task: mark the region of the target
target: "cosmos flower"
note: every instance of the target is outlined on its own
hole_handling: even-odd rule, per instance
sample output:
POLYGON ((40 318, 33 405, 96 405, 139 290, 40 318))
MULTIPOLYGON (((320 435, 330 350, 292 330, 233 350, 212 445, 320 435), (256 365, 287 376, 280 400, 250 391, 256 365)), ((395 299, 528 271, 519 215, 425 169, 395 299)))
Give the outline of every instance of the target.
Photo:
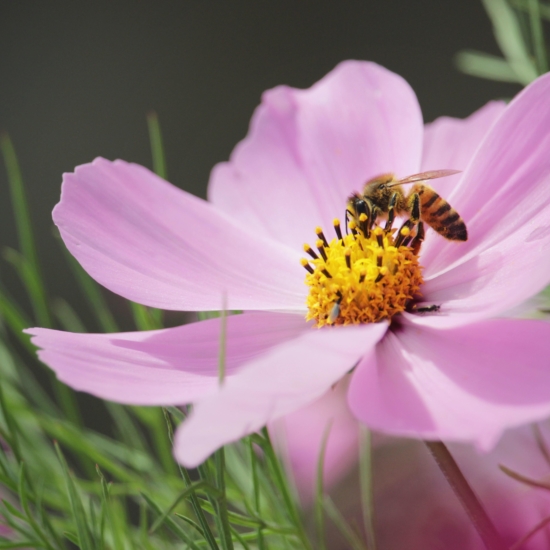
POLYGON ((37 328, 29 330, 41 358, 68 385, 120 403, 165 405, 196 403, 191 416, 177 431, 175 455, 184 465, 196 466, 217 448, 320 399, 351 370, 347 399, 352 415, 373 429, 396 435, 473 442, 489 450, 506 429, 550 414, 550 325, 540 321, 505 318, 504 313, 545 287, 550 279, 550 76, 538 78, 506 107, 493 102, 464 122, 442 118, 424 132, 420 109, 413 91, 403 79, 375 64, 351 61, 341 64, 308 91, 281 86, 266 93, 253 118, 248 137, 237 146, 229 161, 214 168, 207 203, 174 187, 140 166, 98 159, 64 176, 61 200, 53 217, 69 250, 96 281, 128 299, 157 308, 183 310, 219 310, 226 299, 228 309, 245 311, 227 318, 226 380, 220 388, 217 375, 221 325, 218 318, 162 331, 98 335, 74 334, 37 328), (423 169, 464 169, 463 174, 433 181, 433 187, 460 213, 468 228, 468 242, 450 242, 428 228, 419 255, 405 233, 383 231, 384 223, 364 235, 358 228, 339 239, 337 218, 343 221, 348 197, 374 175, 391 172, 400 179, 423 169), (316 258, 305 262, 303 244, 310 242, 320 249, 316 258))
MULTIPOLYGON (((375 450, 375 502, 378 546, 387 550, 406 548, 413 550, 483 550, 485 546, 448 484, 424 446, 416 441, 398 440, 375 450)), ((448 445, 462 471, 475 490, 501 536, 506 548, 517 550, 547 550, 550 542, 548 523, 550 516, 550 463, 542 450, 530 425, 507 432, 490 453, 478 453, 470 445, 454 444, 448 445), (524 481, 515 480, 500 469, 500 465, 523 477, 524 481), (528 485, 529 481, 540 483, 539 487, 528 485)), ((355 516, 360 522, 360 504, 358 496, 355 502, 345 503, 348 518, 355 516)), ((549 429, 542 426, 543 439, 548 440, 549 429)))

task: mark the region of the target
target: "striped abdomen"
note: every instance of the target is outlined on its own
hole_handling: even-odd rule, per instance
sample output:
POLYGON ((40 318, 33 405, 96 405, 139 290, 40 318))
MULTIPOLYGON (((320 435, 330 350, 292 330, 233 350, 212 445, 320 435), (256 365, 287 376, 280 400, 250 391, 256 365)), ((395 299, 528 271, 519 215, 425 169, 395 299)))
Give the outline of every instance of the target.
POLYGON ((429 225, 442 236, 449 240, 466 241, 468 237, 466 225, 456 210, 454 210, 448 202, 437 194, 436 191, 429 186, 424 184, 417 184, 412 188, 410 196, 416 193, 419 195, 421 212, 420 219, 429 225))

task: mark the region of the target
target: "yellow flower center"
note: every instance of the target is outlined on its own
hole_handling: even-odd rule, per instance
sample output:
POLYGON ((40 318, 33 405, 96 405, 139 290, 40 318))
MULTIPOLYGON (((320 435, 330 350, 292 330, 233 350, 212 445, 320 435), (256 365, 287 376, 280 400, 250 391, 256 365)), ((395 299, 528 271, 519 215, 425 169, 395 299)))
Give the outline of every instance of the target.
POLYGON ((328 242, 320 228, 316 229, 318 239, 316 243, 317 253, 308 245, 304 245, 304 250, 311 256, 311 260, 302 259, 302 264, 308 271, 305 282, 309 287, 307 320, 315 320, 317 328, 327 325, 343 325, 369 323, 387 319, 404 310, 414 299, 419 297, 419 289, 423 281, 417 254, 422 239, 415 240, 409 227, 405 225, 397 232, 377 226, 365 233, 358 229, 354 221, 349 223, 350 233, 342 236, 339 220, 335 219, 334 224, 337 237, 328 242))

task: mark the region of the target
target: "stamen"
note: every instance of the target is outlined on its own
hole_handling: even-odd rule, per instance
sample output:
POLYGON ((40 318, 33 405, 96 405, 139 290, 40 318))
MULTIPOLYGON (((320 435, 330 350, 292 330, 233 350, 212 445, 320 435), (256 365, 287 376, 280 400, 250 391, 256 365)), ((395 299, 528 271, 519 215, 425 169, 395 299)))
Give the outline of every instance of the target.
POLYGON ((316 233, 318 237, 322 242, 325 247, 327 247, 329 246, 327 241, 325 237, 321 228, 322 227, 317 227, 316 229, 316 233))
POLYGON ((340 222, 338 218, 335 218, 333 221, 333 225, 336 233, 339 240, 341 240, 344 238, 343 237, 340 226, 340 222))
POLYGON ((312 274, 314 273, 314 269, 310 266, 309 261, 304 258, 303 258, 299 261, 301 261, 301 265, 310 273, 312 274))
MULTIPOLYGON (((327 261, 327 257, 326 253, 324 249, 324 242, 320 239, 318 239, 316 243, 316 246, 319 251, 319 252, 325 261, 326 262, 327 261)), ((328 247, 328 243, 326 246, 328 247)))
POLYGON ((304 244, 303 247, 304 251, 308 254, 314 259, 318 259, 318 255, 315 252, 310 246, 309 244, 304 244))
MULTIPOLYGON (((355 218, 348 218, 349 234, 341 235, 339 220, 333 220, 336 236, 329 244, 323 237, 323 232, 317 227, 318 239, 315 244, 320 254, 311 260, 302 259, 302 265, 307 271, 306 282, 310 290, 307 300, 308 311, 307 319, 315 321, 317 327, 328 325, 343 325, 375 322, 390 318, 403 311, 418 298, 422 277, 417 257, 410 248, 401 245, 406 238, 412 242, 421 237, 422 230, 412 221, 406 222, 399 231, 387 233, 377 224, 365 235, 365 226, 370 224, 370 217, 364 211, 355 218)), ((311 247, 307 245, 303 248, 307 252, 311 247)))

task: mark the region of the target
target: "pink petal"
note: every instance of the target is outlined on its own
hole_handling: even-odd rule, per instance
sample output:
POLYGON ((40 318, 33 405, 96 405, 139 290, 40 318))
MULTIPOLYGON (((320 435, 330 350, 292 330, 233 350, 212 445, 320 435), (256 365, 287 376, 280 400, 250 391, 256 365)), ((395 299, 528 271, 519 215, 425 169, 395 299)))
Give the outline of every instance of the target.
MULTIPOLYGON (((377 525, 377 542, 381 548, 424 550, 481 550, 486 549, 447 482, 420 441, 398 441, 375 451, 375 505, 377 525)), ((492 453, 479 453, 469 445, 459 444, 448 445, 450 450, 469 483, 480 499, 508 548, 510 548, 539 522, 550 515, 550 501, 547 492, 530 487, 507 476, 498 468, 501 463, 533 479, 542 479, 548 476, 549 467, 536 443, 531 426, 507 432, 492 453)), ((521 547, 521 550, 546 550, 548 546, 548 529, 546 528, 521 547)))
MULTIPOLYGON (((32 341, 39 348, 38 357, 55 371, 59 379, 75 389, 117 402, 138 405, 174 405, 190 403, 216 390, 218 386, 218 361, 220 341, 220 319, 214 319, 178 327, 156 331, 109 334, 79 334, 39 328, 33 328, 25 331, 33 336, 32 341)), ((252 313, 227 317, 226 371, 229 376, 233 375, 241 366, 275 346, 311 329, 300 315, 265 313, 252 313)))
POLYGON ((277 420, 270 425, 270 431, 275 442, 287 461, 303 503, 307 504, 312 501, 315 493, 319 457, 326 430, 329 430, 324 463, 324 488, 329 488, 342 478, 356 462, 358 457, 358 422, 349 410, 346 397, 348 384, 347 376, 313 403, 277 420))
POLYGON ((414 324, 438 328, 457 326, 478 320, 506 314, 547 286, 550 276, 550 225, 548 230, 544 229, 550 217, 550 207, 533 218, 499 245, 495 246, 464 262, 447 273, 425 282, 422 289, 424 303, 441 305, 440 311, 433 315, 406 315, 414 324))
POLYGON ((434 439, 474 441, 480 448, 489 449, 494 445, 504 429, 542 418, 550 414, 550 370, 547 365, 550 354, 550 324, 539 321, 498 319, 447 330, 433 330, 406 324, 389 333, 377 347, 375 356, 362 361, 352 379, 349 394, 350 407, 356 416, 370 427, 392 434, 434 439))
POLYGON ((402 176, 417 172, 420 165, 422 133, 422 117, 414 92, 402 78, 373 63, 346 60, 308 90, 299 90, 282 86, 264 93, 261 106, 255 112, 247 138, 236 147, 229 162, 218 165, 213 171, 209 191, 209 198, 224 211, 263 234, 279 240, 295 249, 300 249, 303 243, 315 239, 314 228, 318 225, 329 229, 334 217, 343 218, 348 195, 355 190, 360 190, 367 179, 384 172, 394 172, 402 176))
POLYGON ((424 295, 430 299, 436 293, 438 299, 445 299, 445 289, 449 293, 447 299, 456 300, 465 299, 465 303, 452 305, 465 312, 473 302, 478 303, 478 309, 487 307, 486 316, 494 315, 497 310, 504 311, 523 301, 543 288, 550 278, 550 256, 546 252, 550 243, 550 154, 550 74, 539 78, 524 90, 505 110, 492 127, 481 145, 452 197, 452 204, 464 218, 468 226, 469 238, 467 243, 441 242, 438 248, 422 257, 427 282, 423 288, 424 295), (499 291, 488 291, 495 284, 499 291), (456 285, 461 284, 460 293, 456 285))
POLYGON ((309 331, 292 340, 249 362, 239 375, 231 377, 219 392, 202 400, 196 406, 189 419, 178 430, 175 443, 175 455, 178 461, 189 467, 194 467, 206 459, 214 450, 227 443, 235 441, 280 417, 291 413, 320 397, 352 367, 365 353, 369 353, 387 329, 386 323, 358 326, 338 327, 309 331))
POLYGON ((78 167, 74 174, 65 174, 61 200, 54 210, 54 219, 68 248, 93 278, 111 290, 133 301, 165 309, 196 310, 221 309, 223 293, 227 294, 228 309, 271 309, 304 310, 303 268, 299 264, 300 250, 288 250, 279 244, 246 232, 208 203, 178 189, 142 167, 121 161, 111 162, 97 158, 93 163, 78 167))
MULTIPOLYGON (((507 106, 503 101, 492 101, 465 119, 460 119, 448 117, 440 117, 433 122, 425 126, 424 142, 421 171, 443 169, 465 170, 488 131, 507 106)), ((457 188, 459 175, 434 180, 430 183, 440 195, 452 202, 452 197, 457 188)), ((445 242, 438 237, 433 239, 434 243, 445 242)), ((426 242, 422 251, 426 254, 426 242)))

